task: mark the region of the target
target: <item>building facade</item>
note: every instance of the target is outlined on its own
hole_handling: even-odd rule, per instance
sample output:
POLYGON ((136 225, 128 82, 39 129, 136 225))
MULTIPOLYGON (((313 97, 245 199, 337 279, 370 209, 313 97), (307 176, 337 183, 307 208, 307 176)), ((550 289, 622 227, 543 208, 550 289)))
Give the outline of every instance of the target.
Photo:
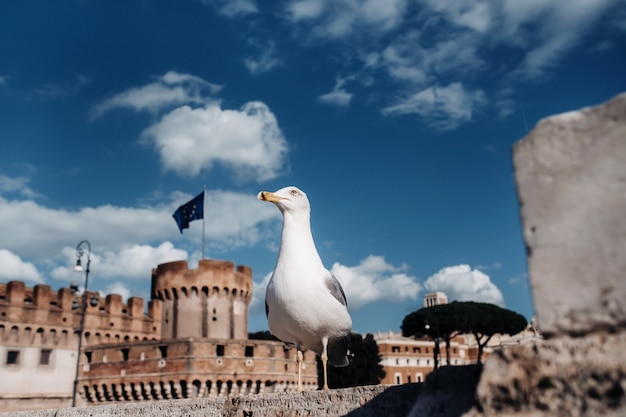
MULTIPOLYGON (((185 260, 161 264, 152 271, 152 296, 146 307, 142 298, 130 297, 125 304, 120 296, 113 293, 99 298, 97 293, 88 293, 84 321, 82 348, 79 357, 77 392, 77 406, 145 400, 244 395, 253 393, 295 390, 297 382, 295 352, 274 341, 247 340, 247 313, 252 294, 252 271, 246 266, 236 266, 230 261, 200 260, 197 269, 189 269, 185 260)), ((65 407, 71 405, 75 377, 82 298, 66 287, 54 292, 47 284, 29 288, 21 281, 0 284, 0 411, 65 407)), ((317 372, 314 352, 306 352, 303 373, 303 389, 317 389, 317 372)))
MULTIPOLYGON (((416 382, 423 382, 426 375, 434 370, 435 363, 434 358, 436 344, 434 340, 427 337, 418 338, 414 337, 404 337, 399 331, 374 334, 382 358, 381 363, 386 374, 381 383, 395 385, 416 382)), ((450 347, 450 363, 447 362, 447 353, 445 343, 440 343, 439 350, 439 366, 458 366, 478 363, 478 346, 473 334, 461 334, 451 340, 450 347)), ((487 357, 493 350, 534 340, 542 339, 533 320, 525 330, 515 335, 494 335, 490 340, 483 353, 483 358, 487 357)), ((446 294, 442 292, 432 292, 424 295, 423 300, 424 307, 432 307, 436 305, 447 304, 448 300, 446 294)))
POLYGON ((446 304, 448 303, 448 299, 446 294, 442 292, 437 291, 435 292, 425 294, 423 298, 424 302, 424 307, 431 307, 437 305, 446 304))
MULTIPOLYGON (((386 374, 381 383, 395 385, 417 382, 423 382, 427 374, 434 370, 434 354, 435 344, 433 340, 426 338, 403 337, 400 332, 387 332, 374 335, 382 358, 381 362, 386 374)), ((455 366, 465 365, 476 362, 476 353, 472 354, 473 348, 467 344, 465 338, 459 337, 451 340, 450 353, 450 365, 455 366)), ((441 346, 440 355, 444 362, 440 361, 440 365, 445 365, 446 351, 445 346, 441 346)))

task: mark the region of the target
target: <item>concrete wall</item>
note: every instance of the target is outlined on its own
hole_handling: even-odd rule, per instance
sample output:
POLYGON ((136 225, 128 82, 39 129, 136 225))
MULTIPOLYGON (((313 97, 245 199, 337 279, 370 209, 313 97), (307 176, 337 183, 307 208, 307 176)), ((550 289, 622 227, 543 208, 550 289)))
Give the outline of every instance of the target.
POLYGON ((0 347, 0 363, 4 365, 0 369, 0 409, 32 409, 32 403, 21 401, 25 398, 36 397, 44 398, 43 402, 52 407, 68 406, 71 400, 70 395, 72 391, 75 374, 76 356, 76 349, 64 348, 50 350, 49 364, 45 365, 40 364, 40 360, 42 348, 39 346, 14 348, 5 345, 0 347), (19 362, 15 365, 6 365, 7 352, 12 350, 19 350, 19 362))

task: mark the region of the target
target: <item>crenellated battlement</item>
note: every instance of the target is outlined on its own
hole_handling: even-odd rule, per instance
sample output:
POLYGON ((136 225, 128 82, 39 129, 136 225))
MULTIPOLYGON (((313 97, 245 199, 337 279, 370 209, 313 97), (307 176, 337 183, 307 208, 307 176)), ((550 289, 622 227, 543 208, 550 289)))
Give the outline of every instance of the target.
POLYGON ((252 269, 242 265, 235 267, 234 263, 229 261, 204 259, 199 261, 197 269, 189 269, 187 261, 177 261, 160 264, 152 272, 152 298, 164 301, 190 297, 194 295, 200 297, 209 297, 214 296, 232 298, 238 298, 249 304, 252 296, 252 269))
MULTIPOLYGON (((20 281, 10 281, 8 284, 0 283, 0 341, 4 342, 64 345, 76 344, 76 331, 80 325, 82 294, 77 294, 69 288, 62 288, 54 292, 49 285, 38 284, 31 288, 20 281)), ((160 338, 161 326, 162 303, 158 300, 150 300, 145 314, 143 298, 131 296, 125 304, 119 294, 110 294, 100 298, 98 293, 88 291, 85 295, 87 304, 85 312, 84 333, 84 340, 86 344, 107 343, 118 343, 122 340, 152 340, 160 338)))
POLYGON ((247 318, 248 306, 252 297, 252 270, 246 266, 237 266, 229 261, 204 259, 199 261, 197 269, 189 269, 187 261, 177 261, 160 264, 152 272, 152 299, 163 301, 162 338, 183 338, 187 337, 202 338, 247 339, 247 318))

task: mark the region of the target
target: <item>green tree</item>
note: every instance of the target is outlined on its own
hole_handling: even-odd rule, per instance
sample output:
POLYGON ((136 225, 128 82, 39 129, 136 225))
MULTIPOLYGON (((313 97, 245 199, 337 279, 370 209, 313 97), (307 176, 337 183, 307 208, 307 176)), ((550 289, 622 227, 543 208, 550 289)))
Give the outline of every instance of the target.
POLYGON ((429 307, 425 307, 407 315, 404 319, 401 327, 403 336, 415 336, 419 337, 423 336, 427 336, 431 338, 435 341, 435 348, 433 352, 435 368, 437 368, 439 364, 438 356, 440 352, 439 342, 442 338, 445 342, 446 350, 446 362, 450 366, 450 343, 453 338, 464 332, 467 327, 466 315, 463 303, 458 302, 454 302, 449 304, 442 304, 429 307))
MULTIPOLYGON (((381 364, 380 366, 381 357, 378 346, 372 334, 366 334, 365 337, 357 333, 352 333, 350 344, 350 351, 353 355, 349 365, 345 367, 336 368, 332 366, 328 366, 328 383, 331 388, 342 388, 366 385, 372 385, 379 384, 382 379, 386 375, 381 364)), ((320 388, 323 384, 323 371, 321 361, 317 356, 318 382, 320 388)))
POLYGON ((489 303, 465 302, 464 310, 466 310, 467 320, 466 326, 467 330, 473 334, 478 345, 478 356, 477 361, 481 364, 484 348, 495 334, 502 334, 511 335, 516 334, 522 331, 527 327, 528 323, 524 316, 515 312, 489 303))
POLYGON ((274 336, 267 330, 263 331, 259 331, 250 333, 248 333, 248 339, 251 340, 265 340, 280 341, 279 339, 274 336))
POLYGON ((427 336, 435 340, 435 369, 438 365, 437 355, 439 350, 439 338, 446 341, 447 364, 450 365, 450 340, 462 333, 473 333, 478 346, 478 362, 481 363, 484 349, 494 334, 506 334, 511 335, 521 332, 527 325, 527 321, 522 315, 489 303, 467 302, 455 302, 448 304, 444 304, 423 308, 411 313, 404 318, 402 325, 402 332, 404 336, 427 336))

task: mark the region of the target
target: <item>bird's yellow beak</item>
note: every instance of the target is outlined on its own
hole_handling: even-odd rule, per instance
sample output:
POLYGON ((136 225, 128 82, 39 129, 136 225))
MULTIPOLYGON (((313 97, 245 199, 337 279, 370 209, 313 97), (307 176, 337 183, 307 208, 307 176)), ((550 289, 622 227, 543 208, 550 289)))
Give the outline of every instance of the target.
POLYGON ((279 202, 279 201, 283 198, 271 192, 264 191, 260 191, 257 197, 260 201, 265 201, 275 203, 279 202))

